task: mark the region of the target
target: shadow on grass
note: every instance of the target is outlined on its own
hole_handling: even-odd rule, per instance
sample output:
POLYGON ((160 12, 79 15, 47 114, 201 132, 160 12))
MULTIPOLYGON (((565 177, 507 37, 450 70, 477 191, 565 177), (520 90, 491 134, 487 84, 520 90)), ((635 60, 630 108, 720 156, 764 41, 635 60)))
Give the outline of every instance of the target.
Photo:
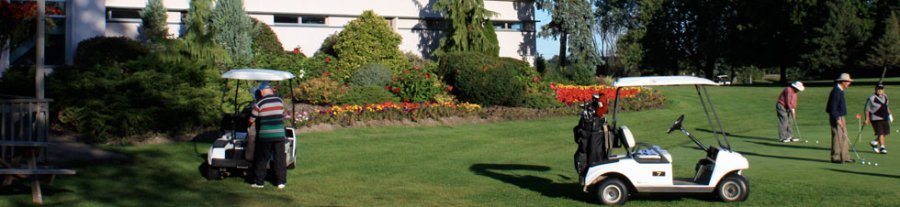
MULTIPOLYGON (((197 160, 189 149, 180 146, 190 146, 186 144, 169 146, 170 148, 142 148, 123 150, 118 152, 128 155, 130 159, 124 163, 99 165, 86 163, 81 166, 77 167, 78 175, 58 178, 56 184, 72 191, 60 192, 53 196, 45 196, 45 206, 73 206, 86 203, 96 206, 189 206, 201 203, 213 206, 240 206, 260 195, 252 195, 245 190, 235 189, 225 186, 234 186, 223 182, 207 181, 203 176, 199 176, 194 167, 197 160)), ((276 195, 265 192, 251 192, 265 194, 268 200, 291 202, 292 198, 282 195, 276 195)))
POLYGON ((748 141, 746 142, 751 143, 767 146, 774 147, 780 147, 787 148, 800 149, 819 150, 830 151, 831 149, 832 148, 824 147, 818 147, 801 145, 789 144, 777 144, 781 142, 771 142, 773 143, 768 142, 748 141))
POLYGON ((533 165, 509 164, 473 164, 469 169, 476 174, 489 177, 495 179, 523 188, 531 190, 540 193, 544 196, 556 198, 565 198, 588 203, 592 203, 587 193, 581 191, 581 186, 576 183, 557 183, 552 180, 547 178, 529 175, 517 175, 508 171, 526 171, 545 172, 550 170, 550 167, 533 165))
POLYGON ((808 158, 794 157, 784 156, 774 155, 770 155, 760 154, 751 152, 741 151, 737 151, 740 153, 744 155, 748 155, 761 157, 774 158, 782 159, 797 160, 801 161, 818 162, 831 163, 830 160, 824 159, 816 159, 808 158))
POLYGON ((826 169, 837 172, 846 173, 856 174, 863 175, 881 177, 897 179, 900 179, 900 175, 894 175, 875 173, 862 172, 850 171, 846 170, 829 168, 824 168, 826 169))
MULTIPOLYGON (((729 137, 733 137, 747 139, 754 139, 768 141, 778 140, 778 138, 768 137, 751 136, 734 134, 727 132, 725 132, 725 135, 729 137)), ((695 130, 712 134, 714 132, 713 131, 708 129, 696 128, 695 130)))

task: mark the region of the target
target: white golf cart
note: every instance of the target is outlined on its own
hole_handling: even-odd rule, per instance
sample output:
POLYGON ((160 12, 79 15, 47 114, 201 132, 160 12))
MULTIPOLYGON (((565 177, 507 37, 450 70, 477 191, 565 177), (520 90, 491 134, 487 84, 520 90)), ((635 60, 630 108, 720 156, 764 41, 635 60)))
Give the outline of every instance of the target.
MULTIPOLYGON (((248 139, 249 135, 249 120, 252 101, 239 103, 238 94, 241 90, 242 82, 252 86, 252 81, 287 81, 292 89, 294 77, 290 72, 266 69, 233 69, 221 75, 227 88, 229 78, 235 80, 234 109, 233 113, 224 113, 221 128, 222 136, 215 140, 208 150, 206 175, 208 179, 217 180, 229 175, 234 170, 240 170, 244 172, 252 166, 252 148, 248 139)), ((290 169, 294 169, 296 158, 296 131, 293 125, 286 128, 286 140, 285 144, 286 166, 290 169)), ((294 92, 288 88, 292 97, 294 92)), ((223 90, 223 103, 225 98, 223 90)))
POLYGON ((580 137, 579 149, 582 155, 576 154, 576 166, 584 192, 595 193, 602 204, 615 205, 624 203, 632 193, 713 193, 726 202, 744 201, 749 195, 749 184, 746 178, 741 175, 742 171, 749 168, 749 163, 742 155, 732 150, 707 92, 705 86, 715 86, 719 84, 707 79, 687 76, 672 76, 670 77, 637 77, 621 78, 615 81, 613 85, 618 91, 625 87, 685 85, 694 85, 697 91, 711 128, 719 146, 705 146, 695 137, 682 127, 683 115, 679 116, 668 132, 679 130, 685 134, 702 150, 706 152, 706 156, 695 165, 696 175, 691 178, 673 178, 672 165, 674 161, 669 153, 657 146, 637 143, 628 127, 618 125, 616 118, 619 106, 619 97, 617 92, 613 109, 613 119, 611 126, 604 121, 584 116, 590 112, 583 113, 581 122, 576 128, 576 143, 580 137), (625 154, 609 155, 613 147, 624 147, 625 154), (725 140, 725 145, 719 140, 719 135, 725 140))

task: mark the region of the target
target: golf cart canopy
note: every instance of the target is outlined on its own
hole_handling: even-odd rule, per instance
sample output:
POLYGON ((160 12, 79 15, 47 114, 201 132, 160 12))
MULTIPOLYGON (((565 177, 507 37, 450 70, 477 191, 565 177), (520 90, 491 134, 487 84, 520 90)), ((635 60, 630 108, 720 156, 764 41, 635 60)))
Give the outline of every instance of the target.
POLYGON ((690 76, 652 76, 648 77, 631 77, 619 78, 613 83, 613 87, 616 87, 615 100, 613 107, 613 128, 618 127, 618 113, 620 106, 620 99, 619 92, 625 87, 660 86, 694 85, 696 89, 709 124, 714 136, 719 144, 720 148, 732 150, 730 143, 727 138, 717 113, 709 96, 705 86, 717 86, 720 85, 708 79, 690 76), (720 136, 726 141, 724 145, 720 140, 720 136))
POLYGON ((703 78, 688 76, 651 76, 649 77, 632 77, 620 78, 616 80, 613 84, 614 87, 625 87, 648 86, 663 86, 686 85, 718 85, 718 84, 710 80, 703 78))
POLYGON ((294 75, 288 72, 269 69, 234 69, 229 71, 228 71, 222 75, 222 78, 229 79, 245 80, 266 81, 281 81, 291 79, 295 77, 294 75))

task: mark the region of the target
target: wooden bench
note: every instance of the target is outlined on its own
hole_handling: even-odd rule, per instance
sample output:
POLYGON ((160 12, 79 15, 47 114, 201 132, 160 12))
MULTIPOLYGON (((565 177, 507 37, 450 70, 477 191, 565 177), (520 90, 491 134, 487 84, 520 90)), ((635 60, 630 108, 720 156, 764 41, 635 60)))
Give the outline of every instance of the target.
POLYGON ((24 156, 27 161, 27 168, 17 168, 16 164, 7 163, 6 161, 0 162, 4 168, 0 168, 0 175, 6 175, 3 184, 5 186, 11 184, 12 179, 31 177, 32 183, 31 187, 32 189, 33 202, 37 204, 42 204, 42 196, 40 188, 40 182, 38 178, 39 175, 51 175, 50 182, 51 184, 56 175, 72 175, 76 174, 76 170, 64 169, 55 169, 39 168, 37 165, 38 152, 43 148, 56 143, 49 142, 33 141, 0 141, 0 146, 23 148, 26 152, 24 156))

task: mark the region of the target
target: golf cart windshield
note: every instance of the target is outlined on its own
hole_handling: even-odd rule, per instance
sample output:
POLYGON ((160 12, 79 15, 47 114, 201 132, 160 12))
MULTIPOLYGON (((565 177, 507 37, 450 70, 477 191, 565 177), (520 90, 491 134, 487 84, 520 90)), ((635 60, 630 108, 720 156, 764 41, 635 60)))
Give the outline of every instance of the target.
POLYGON ((706 90, 705 86, 717 86, 720 85, 708 79, 689 76, 653 76, 649 77, 627 77, 617 79, 612 85, 617 88, 616 91, 613 115, 613 127, 618 126, 617 121, 617 114, 619 107, 619 91, 624 87, 664 86, 694 85, 696 89, 711 129, 720 147, 731 150, 730 143, 725 135, 724 130, 711 100, 706 90), (724 146, 721 142, 719 136, 726 141, 724 146), (715 119, 715 125, 713 121, 715 119))

